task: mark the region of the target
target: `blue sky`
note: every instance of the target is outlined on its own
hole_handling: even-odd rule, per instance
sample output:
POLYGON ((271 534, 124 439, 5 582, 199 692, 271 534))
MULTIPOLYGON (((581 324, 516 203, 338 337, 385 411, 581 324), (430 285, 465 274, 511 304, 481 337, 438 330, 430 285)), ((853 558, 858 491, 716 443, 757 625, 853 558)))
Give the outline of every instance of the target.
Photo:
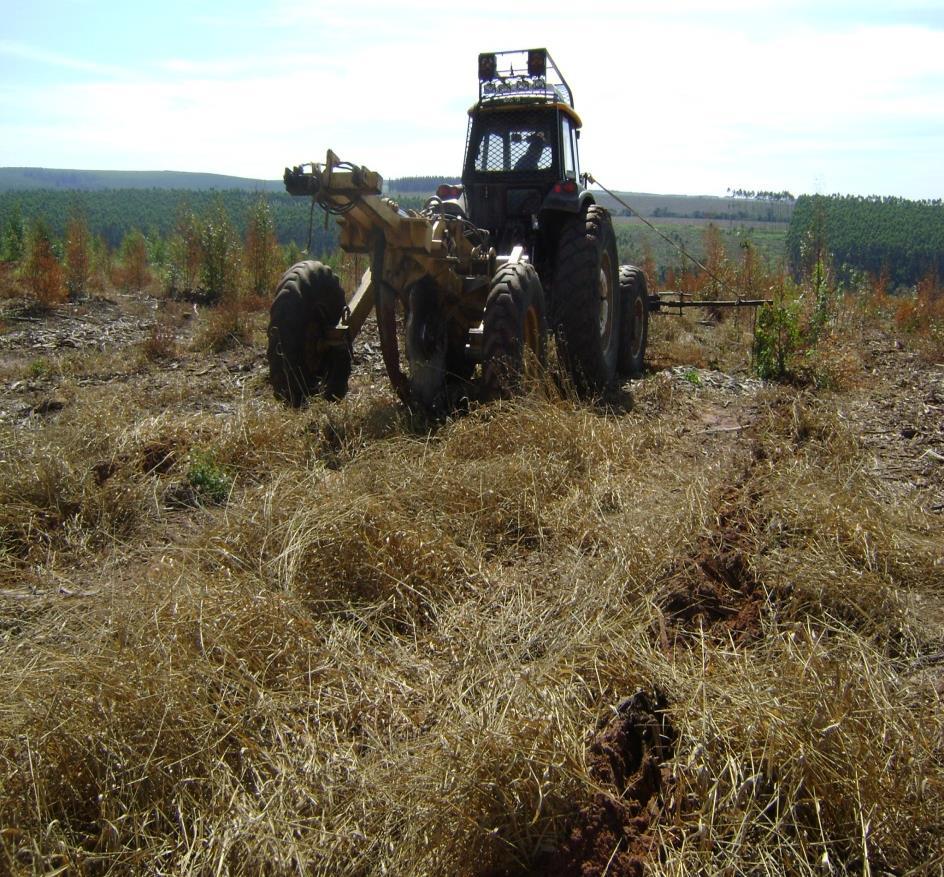
POLYGON ((582 165, 608 187, 638 191, 724 194, 726 187, 944 198, 944 0, 893 3, 744 0, 637 2, 440 2, 360 0, 353 3, 286 0, 266 4, 235 1, 137 3, 87 0, 0 0, 0 166, 193 170, 276 179, 285 165, 322 158, 327 148, 389 176, 460 172, 467 109, 476 96, 476 55, 484 50, 546 45, 571 84, 584 125, 582 165))

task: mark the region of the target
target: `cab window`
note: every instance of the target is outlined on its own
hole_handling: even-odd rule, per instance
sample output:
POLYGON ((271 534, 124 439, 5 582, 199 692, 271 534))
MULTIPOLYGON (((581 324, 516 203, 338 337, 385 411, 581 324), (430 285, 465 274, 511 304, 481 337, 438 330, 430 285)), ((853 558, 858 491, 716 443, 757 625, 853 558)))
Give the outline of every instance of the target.
POLYGON ((476 158, 475 167, 477 171, 503 171, 507 169, 508 163, 508 142, 502 131, 486 131, 482 137, 476 158))
POLYGON ((577 180, 576 150, 575 148, 574 131, 570 119, 562 116, 561 134, 562 142, 563 178, 577 180))
POLYGON ((554 157, 554 141, 552 120, 545 114, 510 112, 488 118, 478 130, 471 155, 473 169, 478 172, 542 172, 552 170, 554 157))

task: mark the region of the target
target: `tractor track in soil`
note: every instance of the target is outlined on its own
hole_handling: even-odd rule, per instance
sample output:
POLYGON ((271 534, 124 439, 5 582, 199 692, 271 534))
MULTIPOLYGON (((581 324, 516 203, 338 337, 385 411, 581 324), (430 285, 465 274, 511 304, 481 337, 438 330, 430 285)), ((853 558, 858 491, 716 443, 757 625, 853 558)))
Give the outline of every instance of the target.
MULTIPOLYGON (((651 637, 668 655, 694 638, 708 636, 745 648, 763 637, 763 614, 778 597, 759 580, 751 560, 759 548, 757 533, 764 527, 756 512, 758 498, 751 477, 759 460, 752 432, 762 407, 786 417, 800 395, 788 389, 767 392, 762 406, 756 401, 762 382, 737 378, 718 372, 678 367, 649 378, 670 382, 676 391, 688 397, 689 426, 681 428, 704 443, 700 453, 729 455, 739 474, 715 501, 715 524, 666 575, 658 602, 663 614, 651 637)), ((640 692, 622 701, 590 737, 586 748, 588 769, 601 788, 572 815, 564 841, 538 870, 559 877, 584 877, 604 873, 618 877, 642 877, 647 864, 659 860, 659 844, 655 829, 672 795, 672 774, 668 764, 674 753, 675 738, 664 711, 667 705, 661 694, 640 692)), ((864 357, 869 376, 850 392, 819 394, 816 402, 832 409, 847 424, 876 481, 876 488, 889 498, 909 496, 930 513, 942 513, 944 479, 944 364, 929 363, 884 334, 868 337, 864 357)), ((672 837, 672 830, 663 828, 662 837, 672 837)))
POLYGON ((670 771, 663 765, 672 757, 675 733, 666 717, 664 701, 660 693, 637 692, 619 703, 610 717, 600 721, 597 731, 587 749, 587 764, 590 775, 600 788, 581 809, 559 849, 543 861, 538 872, 555 877, 587 877, 603 873, 626 877, 643 877, 646 863, 658 852, 658 841, 652 831, 671 785, 670 771))

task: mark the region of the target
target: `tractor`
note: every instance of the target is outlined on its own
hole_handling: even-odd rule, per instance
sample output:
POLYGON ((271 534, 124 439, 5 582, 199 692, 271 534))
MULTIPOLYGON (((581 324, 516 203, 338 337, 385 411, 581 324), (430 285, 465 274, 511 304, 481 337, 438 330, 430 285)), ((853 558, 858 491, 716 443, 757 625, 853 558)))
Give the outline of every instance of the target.
POLYGON ((658 297, 649 295, 643 270, 618 264, 616 241, 609 213, 596 202, 579 165, 580 118, 575 111, 573 93, 545 48, 478 55, 479 98, 470 109, 461 186, 442 185, 421 210, 405 210, 383 194, 383 181, 376 172, 342 161, 329 149, 326 161, 285 168, 284 181, 289 194, 308 197, 338 219, 341 249, 369 256, 370 267, 350 299, 329 267, 313 260, 296 263, 281 279, 271 308, 267 350, 272 386, 277 397, 295 406, 314 393, 337 399, 347 392, 354 339, 372 310, 376 315, 383 363, 394 390, 403 401, 432 413, 444 412, 458 384, 484 400, 520 391, 545 366, 548 337, 553 333, 560 362, 579 393, 588 398, 603 395, 619 376, 638 376, 643 370, 650 310, 657 309, 658 297))

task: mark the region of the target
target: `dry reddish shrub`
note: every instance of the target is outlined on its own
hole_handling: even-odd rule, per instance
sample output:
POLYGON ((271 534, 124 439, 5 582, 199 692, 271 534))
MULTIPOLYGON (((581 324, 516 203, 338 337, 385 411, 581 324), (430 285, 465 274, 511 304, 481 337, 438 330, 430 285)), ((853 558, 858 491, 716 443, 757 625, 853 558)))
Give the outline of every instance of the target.
POLYGON ((902 332, 915 338, 921 351, 931 360, 938 361, 944 354, 944 292, 936 276, 928 275, 918 283, 913 297, 905 298, 899 301, 894 312, 895 325, 902 332))
POLYGON ((214 306, 201 310, 201 324, 198 328, 194 341, 194 349, 219 353, 231 348, 250 345, 252 341, 252 327, 253 313, 247 308, 243 297, 233 296, 224 299, 214 306))
POLYGON ((177 353, 177 347, 176 332, 172 321, 166 318, 156 320, 147 337, 142 344, 142 353, 147 360, 154 361, 173 359, 177 353))
POLYGON ((152 276, 148 266, 147 244, 143 234, 137 230, 133 230, 126 235, 121 246, 118 263, 112 267, 112 282, 117 286, 128 291, 138 291, 146 289, 151 282, 152 276))
POLYGON ((26 287, 27 293, 33 296, 41 307, 50 307, 65 300, 66 290, 64 285, 62 268, 53 250, 51 235, 43 223, 35 222, 29 236, 26 256, 20 271, 20 276, 26 287))

